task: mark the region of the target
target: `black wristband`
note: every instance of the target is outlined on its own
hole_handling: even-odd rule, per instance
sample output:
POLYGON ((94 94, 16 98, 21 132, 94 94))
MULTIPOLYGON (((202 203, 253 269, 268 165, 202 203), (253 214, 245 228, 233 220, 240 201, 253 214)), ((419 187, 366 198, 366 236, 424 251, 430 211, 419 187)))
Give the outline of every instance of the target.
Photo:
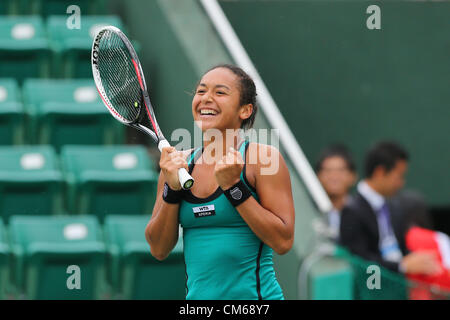
POLYGON ((179 204, 182 199, 182 190, 177 191, 170 188, 168 184, 166 183, 164 184, 163 195, 163 200, 168 203, 173 204, 179 204))
POLYGON ((232 205, 235 207, 239 205, 245 201, 250 197, 252 196, 251 192, 247 186, 246 186, 242 180, 240 180, 240 181, 228 189, 223 191, 225 195, 232 205))

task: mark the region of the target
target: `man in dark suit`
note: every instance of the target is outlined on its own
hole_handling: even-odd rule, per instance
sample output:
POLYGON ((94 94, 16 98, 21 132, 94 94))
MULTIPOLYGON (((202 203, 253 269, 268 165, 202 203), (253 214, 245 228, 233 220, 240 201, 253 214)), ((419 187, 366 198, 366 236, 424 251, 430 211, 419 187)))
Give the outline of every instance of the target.
POLYGON ((410 226, 410 222, 402 212, 400 206, 389 199, 404 186, 404 177, 407 170, 408 160, 408 153, 397 144, 390 142, 379 142, 367 153, 365 161, 365 179, 358 183, 356 195, 351 199, 341 213, 340 242, 352 252, 368 260, 373 261, 393 271, 415 274, 433 274, 440 271, 439 266, 434 256, 425 252, 417 252, 409 253, 406 248, 405 235, 410 226))

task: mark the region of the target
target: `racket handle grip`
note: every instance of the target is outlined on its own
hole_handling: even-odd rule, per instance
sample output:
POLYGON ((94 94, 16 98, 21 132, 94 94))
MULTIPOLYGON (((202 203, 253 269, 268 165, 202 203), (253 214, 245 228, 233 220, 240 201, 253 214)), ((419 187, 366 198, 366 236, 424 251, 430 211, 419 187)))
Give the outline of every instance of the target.
POLYGON ((163 139, 164 140, 160 140, 158 144, 158 148, 160 151, 161 153, 162 151, 162 149, 168 147, 170 147, 170 145, 167 140, 163 139))
MULTIPOLYGON (((194 184, 194 180, 190 174, 189 174, 185 168, 179 168, 178 171, 178 176, 180 184, 182 188, 182 189, 186 190, 190 189, 193 185, 194 184)), ((170 145, 167 140, 161 140, 158 144, 158 149, 162 152, 162 148, 170 147, 170 145)))
POLYGON ((180 184, 184 190, 188 190, 189 189, 193 186, 194 182, 194 180, 190 174, 189 174, 185 168, 179 168, 178 171, 178 176, 180 184))

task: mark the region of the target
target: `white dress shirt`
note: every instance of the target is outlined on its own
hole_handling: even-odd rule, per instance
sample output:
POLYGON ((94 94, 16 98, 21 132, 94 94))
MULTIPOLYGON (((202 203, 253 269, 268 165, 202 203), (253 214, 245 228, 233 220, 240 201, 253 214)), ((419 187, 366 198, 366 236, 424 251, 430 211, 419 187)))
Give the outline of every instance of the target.
POLYGON ((377 212, 381 209, 385 202, 385 198, 377 192, 370 187, 364 180, 361 180, 357 185, 357 189, 360 194, 365 198, 375 212, 377 212))
POLYGON ((339 210, 333 207, 333 209, 332 210, 328 212, 328 219, 329 229, 332 234, 333 239, 337 240, 338 239, 339 239, 340 224, 341 214, 339 210))

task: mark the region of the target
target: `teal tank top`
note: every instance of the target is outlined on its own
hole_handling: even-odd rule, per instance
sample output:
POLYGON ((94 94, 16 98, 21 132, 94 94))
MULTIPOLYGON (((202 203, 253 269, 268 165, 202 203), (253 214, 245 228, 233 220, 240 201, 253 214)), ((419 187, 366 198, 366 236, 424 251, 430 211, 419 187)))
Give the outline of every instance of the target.
MULTIPOLYGON (((219 187, 212 195, 206 198, 199 198, 194 196, 191 191, 186 191, 180 204, 179 215, 179 220, 183 230, 184 257, 186 268, 186 300, 219 300, 223 299, 238 300, 284 300, 283 293, 275 275, 272 257, 272 249, 261 241, 253 232, 225 196, 219 187)), ((200 148, 192 152, 188 160, 189 172, 192 173, 195 163, 201 155, 202 150, 200 148)), ((245 166, 241 174, 241 179, 250 189, 255 199, 259 201, 256 192, 246 179, 245 166)), ((244 161, 249 142, 245 141, 239 149, 244 161)))

